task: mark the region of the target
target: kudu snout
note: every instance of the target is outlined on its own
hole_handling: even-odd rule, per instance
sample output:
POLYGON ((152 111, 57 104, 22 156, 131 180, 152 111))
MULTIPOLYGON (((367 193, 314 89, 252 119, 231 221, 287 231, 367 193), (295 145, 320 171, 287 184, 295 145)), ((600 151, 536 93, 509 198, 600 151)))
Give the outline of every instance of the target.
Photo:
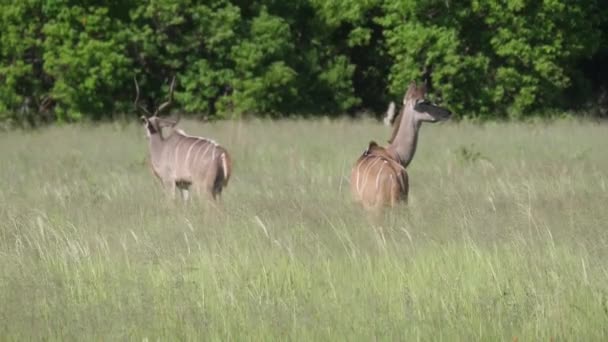
POLYGON ((418 103, 414 106, 414 109, 419 112, 429 114, 434 120, 432 121, 436 122, 446 120, 451 117, 452 113, 451 111, 443 107, 435 105, 429 101, 425 100, 418 103))

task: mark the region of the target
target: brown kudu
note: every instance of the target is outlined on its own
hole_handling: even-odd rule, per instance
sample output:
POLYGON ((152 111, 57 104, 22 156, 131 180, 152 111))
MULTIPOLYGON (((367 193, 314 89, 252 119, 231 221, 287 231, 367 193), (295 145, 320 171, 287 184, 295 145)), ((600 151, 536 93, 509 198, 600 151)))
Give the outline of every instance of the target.
POLYGON ((412 160, 416 150, 420 126, 424 122, 436 122, 448 119, 451 115, 450 111, 435 105, 425 99, 426 90, 425 86, 418 87, 415 82, 411 82, 403 100, 403 107, 394 122, 394 127, 392 136, 387 147, 382 147, 372 140, 368 147, 357 161, 352 170, 350 183, 352 193, 356 201, 361 203, 367 209, 379 208, 385 206, 393 206, 402 201, 407 202, 409 189, 408 176, 406 169, 412 160))

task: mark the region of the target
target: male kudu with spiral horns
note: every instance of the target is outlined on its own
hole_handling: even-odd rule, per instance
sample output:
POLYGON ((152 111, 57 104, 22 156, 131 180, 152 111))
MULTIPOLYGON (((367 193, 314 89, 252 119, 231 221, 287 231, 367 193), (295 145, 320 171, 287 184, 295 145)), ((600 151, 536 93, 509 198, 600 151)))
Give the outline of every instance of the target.
POLYGON ((425 99, 426 85, 418 86, 412 80, 403 99, 403 107, 394 122, 393 132, 387 147, 381 147, 376 142, 372 141, 353 167, 351 175, 351 191, 356 201, 361 203, 367 209, 373 209, 385 206, 393 206, 402 201, 407 202, 409 189, 408 176, 406 169, 412 160, 417 146, 419 130, 423 122, 429 122, 433 123, 448 119, 451 115, 450 111, 436 105, 425 99))
POLYGON ((175 78, 173 78, 170 88, 168 101, 162 103, 152 115, 142 106, 138 104, 139 96, 139 86, 135 78, 135 84, 137 95, 135 104, 150 116, 141 116, 141 120, 146 132, 149 144, 149 160, 151 169, 171 195, 175 194, 176 188, 180 190, 184 200, 188 200, 190 187, 194 189, 195 193, 199 195, 208 195, 214 200, 221 194, 222 190, 227 184, 231 174, 232 165, 230 157, 225 149, 213 140, 201 137, 191 136, 180 129, 175 129, 180 117, 175 120, 159 117, 159 114, 172 104, 175 85, 175 78), (171 133, 167 135, 163 133, 163 128, 171 128, 171 133))

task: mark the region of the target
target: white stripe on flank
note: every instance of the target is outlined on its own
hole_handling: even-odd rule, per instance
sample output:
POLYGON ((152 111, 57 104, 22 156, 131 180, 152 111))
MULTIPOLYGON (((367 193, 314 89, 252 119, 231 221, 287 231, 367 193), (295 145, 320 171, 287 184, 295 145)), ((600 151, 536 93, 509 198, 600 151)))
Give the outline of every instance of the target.
POLYGON ((179 152, 179 148, 181 144, 182 144, 184 140, 179 140, 175 146, 174 156, 173 173, 174 177, 177 177, 177 171, 179 152))
MULTIPOLYGON (((191 145, 186 155, 186 162, 190 155, 194 150, 194 145, 197 145, 200 141, 204 142, 198 149, 194 154, 193 161, 190 163, 191 167, 198 168, 198 164, 202 160, 204 164, 208 164, 205 162, 205 158, 209 150, 209 148, 213 146, 212 157, 211 157, 214 161, 216 153, 216 149, 219 145, 216 141, 207 138, 189 135, 180 129, 175 129, 175 132, 179 135, 186 138, 190 138, 197 139, 197 142, 191 145), (205 145, 206 147, 203 153, 201 154, 201 150, 205 145)), ((176 163, 177 161, 177 148, 180 143, 176 146, 176 163)))
POLYGON ((176 132, 185 137, 195 138, 198 139, 206 141, 214 145, 219 145, 218 143, 211 139, 195 136, 190 135, 186 133, 182 130, 180 129, 176 129, 176 132))
POLYGON ((190 164, 194 167, 197 167, 198 164, 197 164, 200 158, 201 153, 200 153, 202 148, 205 146, 209 146, 207 141, 203 140, 200 140, 204 142, 202 143, 194 155, 194 159, 192 163, 190 164))
POLYGON ((376 179, 376 191, 378 190, 379 186, 379 182, 381 174, 382 171, 384 167, 387 162, 385 160, 381 167, 379 171, 378 172, 376 179))
POLYGON ((366 188, 364 187, 366 186, 369 172, 378 161, 382 159, 379 158, 376 158, 366 169, 364 173, 363 184, 362 183, 362 188, 366 188))
POLYGON ((360 196, 360 169, 363 164, 363 162, 368 158, 366 158, 362 160, 361 161, 357 166, 357 171, 356 184, 357 192, 360 196))
POLYGON ((220 157, 222 161, 223 174, 224 182, 228 177, 228 169, 226 157, 226 153, 222 153, 220 157))
MULTIPOLYGON (((191 145, 187 152, 184 162, 187 166, 188 160, 189 162, 189 157, 194 147, 195 146, 203 140, 195 140, 191 145)), ((189 165, 193 165, 192 163, 189 165)))
POLYGON ((201 156, 201 157, 203 160, 206 155, 209 149, 212 145, 211 144, 207 144, 207 147, 201 156))

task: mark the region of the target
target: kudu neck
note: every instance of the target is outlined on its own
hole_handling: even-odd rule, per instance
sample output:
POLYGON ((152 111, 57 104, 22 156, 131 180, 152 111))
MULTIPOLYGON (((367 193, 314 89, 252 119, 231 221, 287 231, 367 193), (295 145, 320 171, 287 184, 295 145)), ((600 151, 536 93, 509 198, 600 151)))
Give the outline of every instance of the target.
POLYGON ((160 153, 161 153, 166 142, 166 140, 160 132, 159 132, 155 134, 152 134, 148 137, 149 141, 149 146, 151 158, 154 160, 159 157, 160 157, 160 153))
POLYGON ((405 167, 409 165, 413 158, 416 151, 418 137, 418 133, 420 126, 420 122, 415 119, 414 115, 410 109, 404 109, 401 115, 400 120, 397 124, 399 125, 398 129, 392 141, 389 146, 389 149, 396 154, 401 164, 405 167))

